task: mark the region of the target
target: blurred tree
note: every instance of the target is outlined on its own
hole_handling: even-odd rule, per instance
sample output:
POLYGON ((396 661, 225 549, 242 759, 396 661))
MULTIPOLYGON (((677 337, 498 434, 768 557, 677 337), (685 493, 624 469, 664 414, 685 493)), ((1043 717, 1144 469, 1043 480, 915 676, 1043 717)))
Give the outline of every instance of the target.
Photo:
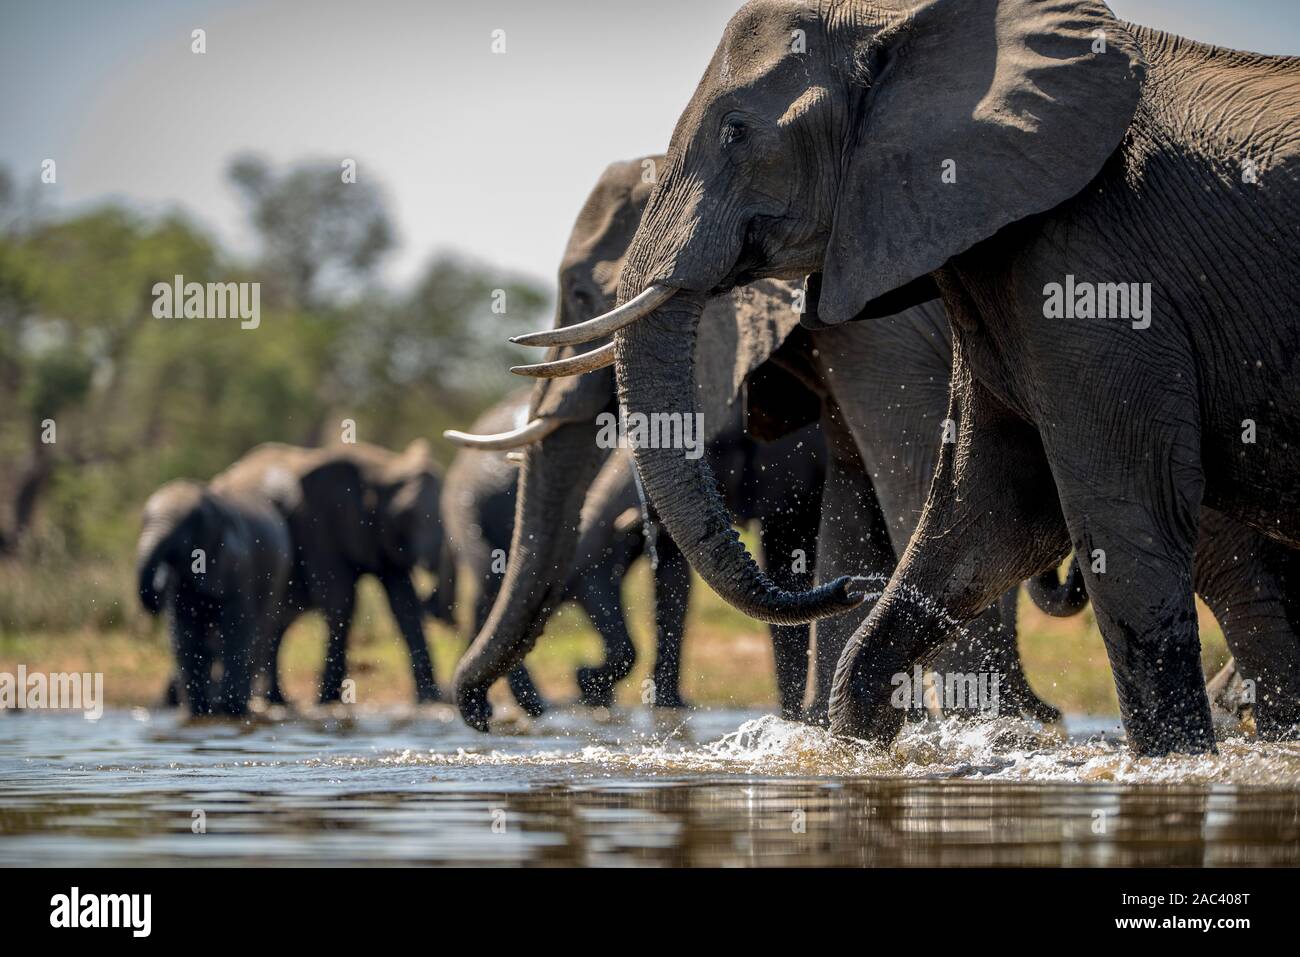
POLYGON ((150 226, 111 206, 65 222, 34 226, 29 233, 0 238, 0 362, 3 366, 7 404, 19 414, 6 420, 0 444, 9 460, 22 463, 8 481, 9 515, 0 524, 0 551, 12 550, 30 526, 38 503, 60 463, 82 465, 122 459, 137 450, 140 422, 119 402, 134 342, 151 316, 152 284, 180 272, 196 279, 213 271, 215 250, 185 222, 172 217, 150 226))
POLYGON ((441 428, 468 423, 480 409, 519 383, 505 369, 525 352, 505 343, 506 336, 540 323, 547 296, 526 279, 446 254, 433 260, 410 292, 394 293, 371 283, 373 267, 390 240, 381 191, 340 184, 335 170, 302 165, 277 178, 262 164, 243 159, 230 170, 244 195, 262 198, 249 206, 263 239, 264 258, 243 265, 229 261, 211 239, 179 215, 148 219, 112 205, 63 219, 6 215, 0 180, 0 225, 0 265, 0 555, 28 542, 25 554, 101 555, 127 561, 142 501, 157 484, 178 476, 209 478, 256 443, 272 440, 311 445, 337 440, 343 419, 356 420, 359 439, 397 447, 420 435, 440 443, 441 428), (154 318, 152 285, 178 274, 193 282, 259 281, 264 287, 259 328, 244 330, 234 321, 154 318), (56 441, 47 443, 46 420, 54 421, 56 441))
POLYGON ((367 282, 379 261, 393 246, 393 230, 380 190, 368 181, 344 182, 341 166, 327 161, 299 163, 280 175, 274 172, 264 159, 244 154, 230 163, 227 174, 245 200, 262 244, 262 266, 267 275, 278 279, 290 303, 310 309, 346 295, 350 289, 367 282))

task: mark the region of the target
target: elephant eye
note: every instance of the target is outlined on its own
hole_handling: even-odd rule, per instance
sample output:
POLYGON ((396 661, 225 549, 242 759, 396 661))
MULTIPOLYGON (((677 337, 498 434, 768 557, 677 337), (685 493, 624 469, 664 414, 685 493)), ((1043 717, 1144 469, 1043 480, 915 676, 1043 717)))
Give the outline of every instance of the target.
POLYGON ((724 148, 735 145, 744 141, 748 135, 748 129, 741 121, 734 119, 730 119, 723 124, 721 131, 721 143, 724 148))

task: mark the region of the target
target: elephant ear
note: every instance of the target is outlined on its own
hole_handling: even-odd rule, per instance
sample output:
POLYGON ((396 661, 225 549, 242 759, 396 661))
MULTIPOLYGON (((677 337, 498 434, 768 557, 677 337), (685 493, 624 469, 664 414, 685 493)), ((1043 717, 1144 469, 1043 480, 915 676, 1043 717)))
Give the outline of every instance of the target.
POLYGON ((740 418, 743 407, 741 396, 742 387, 753 372, 765 363, 799 325, 802 294, 797 287, 776 280, 764 280, 734 290, 731 295, 711 298, 704 309, 697 338, 695 361, 697 394, 696 407, 704 416, 704 435, 709 441, 740 418))
POLYGON ((820 324, 833 325, 855 317, 878 298, 896 293, 1008 224, 1048 210, 1084 190, 1121 143, 1139 102, 1145 70, 1137 41, 1103 3, 1092 0, 931 0, 919 6, 893 0, 880 5, 891 22, 845 25, 853 60, 845 69, 863 93, 826 254, 819 312, 820 324))

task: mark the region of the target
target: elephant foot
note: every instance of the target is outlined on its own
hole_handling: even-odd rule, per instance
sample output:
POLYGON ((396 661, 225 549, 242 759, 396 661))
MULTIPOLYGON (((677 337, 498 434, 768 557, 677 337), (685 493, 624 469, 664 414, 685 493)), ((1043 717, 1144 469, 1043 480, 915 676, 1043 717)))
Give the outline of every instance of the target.
POLYGON ((172 679, 168 684, 164 690, 158 702, 157 707, 161 709, 167 709, 179 707, 181 704, 181 698, 176 680, 172 679))
POLYGON ((612 707, 614 694, 614 681, 609 672, 602 668, 586 666, 577 669, 576 680, 579 691, 579 703, 586 706, 608 708, 612 707))
POLYGON ((222 702, 213 709, 213 713, 219 716, 232 719, 241 720, 248 717, 250 713, 247 702, 222 702))
POLYGON ((1033 701, 1020 702, 1020 712, 1034 719, 1046 726, 1054 725, 1062 721, 1063 715, 1059 709, 1035 697, 1033 701))
POLYGON ((458 710, 466 724, 479 731, 486 733, 489 729, 489 722, 493 714, 492 705, 488 702, 487 688, 463 688, 457 690, 456 701, 458 710))
POLYGON ((534 718, 541 716, 547 709, 546 702, 536 687, 525 665, 519 664, 512 669, 507 675, 507 681, 513 696, 525 713, 534 718))
POLYGON ((418 705, 440 703, 446 700, 436 685, 429 687, 418 687, 416 696, 418 705))
POLYGON ((522 696, 517 699, 520 706, 529 717, 536 718, 542 716, 548 709, 545 700, 541 698, 540 694, 535 692, 531 694, 522 696))
POLYGON ((1279 707, 1276 702, 1270 701, 1264 706, 1254 706, 1253 713, 1257 739, 1269 741, 1293 741, 1300 738, 1300 706, 1290 703, 1284 707, 1279 707))
POLYGON ((692 706, 682 697, 678 688, 671 686, 665 689, 657 686, 655 698, 653 704, 654 708, 669 709, 685 709, 692 706))

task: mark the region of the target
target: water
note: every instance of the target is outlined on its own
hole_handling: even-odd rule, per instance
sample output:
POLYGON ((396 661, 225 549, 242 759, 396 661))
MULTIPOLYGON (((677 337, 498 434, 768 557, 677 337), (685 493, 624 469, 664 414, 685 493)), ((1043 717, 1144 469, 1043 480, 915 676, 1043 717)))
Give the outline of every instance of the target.
POLYGON ((1228 738, 1215 756, 1138 760, 1117 743, 1118 729, 1099 722, 1072 722, 1068 739, 1005 718, 978 726, 951 722, 909 726, 894 746, 883 750, 836 741, 825 732, 754 713, 722 710, 678 713, 564 711, 486 737, 464 727, 450 709, 435 707, 407 713, 296 716, 243 728, 222 723, 186 723, 170 712, 108 712, 97 722, 61 713, 0 714, 0 865, 356 864, 577 865, 995 865, 1080 866, 1175 865, 1292 865, 1300 863, 1300 746, 1228 738))

